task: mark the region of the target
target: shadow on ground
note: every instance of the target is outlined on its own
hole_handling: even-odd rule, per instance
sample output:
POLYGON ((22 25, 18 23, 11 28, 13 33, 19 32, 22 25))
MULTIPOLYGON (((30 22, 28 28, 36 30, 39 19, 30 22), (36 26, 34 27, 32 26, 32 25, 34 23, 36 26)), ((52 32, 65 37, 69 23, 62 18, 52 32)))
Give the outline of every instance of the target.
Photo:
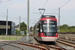
POLYGON ((47 42, 39 41, 35 38, 34 38, 38 43, 48 45, 56 45, 56 42, 47 42))

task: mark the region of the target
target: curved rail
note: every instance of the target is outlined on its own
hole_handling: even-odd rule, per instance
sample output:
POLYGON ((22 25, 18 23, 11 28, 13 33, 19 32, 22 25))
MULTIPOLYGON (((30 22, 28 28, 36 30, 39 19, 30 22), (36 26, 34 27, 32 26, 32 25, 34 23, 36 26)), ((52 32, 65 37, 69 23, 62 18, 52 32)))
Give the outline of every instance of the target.
POLYGON ((0 49, 4 50, 4 49, 0 47, 0 49))
POLYGON ((65 40, 62 40, 58 39, 57 42, 63 44, 74 48, 75 50, 75 44, 74 46, 75 43, 70 42, 65 40))
MULTIPOLYGON (((57 45, 52 46, 41 44, 30 43, 26 42, 22 42, 18 41, 19 42, 15 41, 17 42, 13 41, 15 42, 9 42, 11 43, 18 44, 23 46, 27 46, 39 49, 40 50, 48 50, 52 49, 59 50, 66 50, 66 49, 61 47, 57 45)), ((10 41, 5 41, 8 42, 10 41)))
MULTIPOLYGON (((54 47, 42 44, 38 44, 32 43, 24 44, 25 42, 18 43, 16 42, 11 42, 13 43, 17 43, 17 44, 25 46, 27 46, 35 48, 42 50, 48 50, 52 49, 61 50, 66 50, 66 49, 59 46, 58 45, 54 45, 54 47)), ((28 42, 26 42, 26 43, 27 43, 28 42)))
POLYGON ((8 44, 4 43, 0 43, 3 44, 7 45, 18 48, 22 50, 25 50, 21 48, 20 47, 8 44))

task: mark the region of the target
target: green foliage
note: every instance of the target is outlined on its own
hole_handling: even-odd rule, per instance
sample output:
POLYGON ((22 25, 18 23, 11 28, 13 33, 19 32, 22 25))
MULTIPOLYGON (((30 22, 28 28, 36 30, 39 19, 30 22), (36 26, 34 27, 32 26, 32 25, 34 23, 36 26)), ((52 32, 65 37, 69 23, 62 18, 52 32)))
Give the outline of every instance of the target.
MULTIPOLYGON (((21 23, 20 24, 20 29, 21 31, 25 31, 27 29, 27 25, 23 22, 21 23)), ((19 27, 19 24, 18 25, 19 27)))
POLYGON ((30 29, 31 33, 33 31, 33 27, 31 25, 30 29))
POLYGON ((63 25, 59 27, 63 29, 68 29, 69 26, 66 24, 63 25))
POLYGON ((60 32, 75 32, 75 26, 68 26, 67 24, 63 24, 65 25, 60 26, 60 32))
POLYGON ((17 30, 15 30, 15 35, 19 35, 19 31, 17 30))

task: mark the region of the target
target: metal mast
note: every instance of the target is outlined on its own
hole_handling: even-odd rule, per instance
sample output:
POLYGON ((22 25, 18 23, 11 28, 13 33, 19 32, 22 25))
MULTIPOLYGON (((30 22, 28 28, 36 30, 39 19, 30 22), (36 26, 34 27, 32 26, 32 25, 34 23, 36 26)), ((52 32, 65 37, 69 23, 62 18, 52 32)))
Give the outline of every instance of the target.
POLYGON ((59 9, 58 20, 58 32, 60 32, 60 7, 59 9))
POLYGON ((6 37, 8 33, 8 10, 7 8, 7 12, 6 21, 6 37))
MULTIPOLYGON (((21 16, 19 16, 19 31, 20 31, 20 26, 21 16)), ((19 32, 19 33, 20 33, 20 32, 19 32)))
POLYGON ((29 42, 29 0, 27 0, 27 42, 29 42))

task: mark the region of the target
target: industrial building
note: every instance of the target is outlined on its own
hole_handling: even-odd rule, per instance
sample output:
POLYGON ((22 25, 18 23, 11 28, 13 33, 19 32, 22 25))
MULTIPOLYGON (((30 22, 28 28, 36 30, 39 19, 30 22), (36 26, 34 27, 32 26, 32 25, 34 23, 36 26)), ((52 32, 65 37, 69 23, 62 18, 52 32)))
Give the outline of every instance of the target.
MULTIPOLYGON (((14 35, 15 33, 15 23, 11 21, 8 21, 8 31, 7 35, 14 35)), ((6 21, 0 21, 0 35, 5 35, 6 33, 6 21)))

